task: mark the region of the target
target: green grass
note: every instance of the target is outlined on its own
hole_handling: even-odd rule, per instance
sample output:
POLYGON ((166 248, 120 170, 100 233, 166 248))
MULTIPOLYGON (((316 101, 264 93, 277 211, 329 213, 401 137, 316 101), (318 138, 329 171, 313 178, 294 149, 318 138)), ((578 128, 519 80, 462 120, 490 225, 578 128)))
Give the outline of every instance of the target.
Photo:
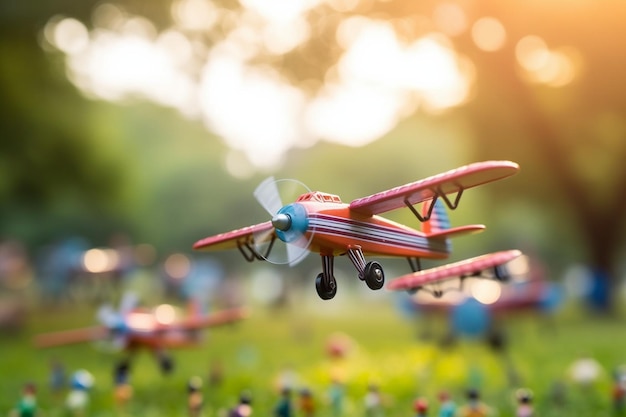
MULTIPOLYGON (((312 388, 318 404, 317 416, 332 416, 327 396, 331 380, 336 375, 346 383, 344 416, 364 415, 363 400, 368 384, 376 382, 385 396, 385 417, 413 415, 412 402, 418 396, 428 397, 434 416, 437 409, 436 393, 443 389, 450 391, 458 404, 464 403, 463 392, 470 386, 479 387, 485 401, 497 410, 499 416, 514 416, 513 394, 521 385, 534 391, 537 416, 612 416, 611 400, 612 370, 618 365, 626 362, 626 324, 619 319, 603 320, 564 313, 549 322, 531 314, 506 321, 508 348, 505 354, 495 352, 480 341, 462 340, 453 346, 444 348, 436 341, 418 337, 421 332, 419 322, 400 317, 385 298, 359 299, 351 301, 339 300, 326 301, 306 299, 282 309, 252 308, 250 318, 234 326, 214 329, 206 335, 205 343, 199 348, 172 352, 176 361, 176 369, 172 375, 162 376, 148 351, 134 357, 131 379, 135 394, 125 416, 185 416, 186 382, 193 375, 204 379, 205 416, 218 416, 235 403, 241 390, 249 390, 253 397, 254 416, 270 416, 278 399, 277 380, 282 371, 289 367, 298 375, 298 385, 312 388), (586 391, 574 385, 567 377, 567 368, 583 353, 588 353, 601 363, 605 371, 595 386, 586 391), (353 345, 345 359, 331 359, 326 352, 327 339, 337 333, 348 335, 353 345), (224 375, 223 383, 212 387, 206 382, 213 363, 221 363, 224 375), (566 386, 566 402, 559 407, 551 399, 553 388, 558 381, 566 386), (514 369, 518 377, 518 383, 510 382, 510 369, 514 369)), ((94 305, 51 310, 32 309, 27 330, 17 335, 2 335, 0 349, 0 415, 4 415, 16 404, 24 381, 34 381, 38 387, 38 403, 46 416, 68 416, 64 408, 65 395, 53 396, 48 387, 50 359, 58 358, 70 373, 83 367, 94 375, 96 383, 91 393, 88 416, 120 416, 113 403, 112 367, 119 356, 104 353, 87 344, 37 350, 32 346, 31 337, 38 332, 92 325, 94 305)), ((435 328, 445 326, 445 320, 433 319, 435 328)))

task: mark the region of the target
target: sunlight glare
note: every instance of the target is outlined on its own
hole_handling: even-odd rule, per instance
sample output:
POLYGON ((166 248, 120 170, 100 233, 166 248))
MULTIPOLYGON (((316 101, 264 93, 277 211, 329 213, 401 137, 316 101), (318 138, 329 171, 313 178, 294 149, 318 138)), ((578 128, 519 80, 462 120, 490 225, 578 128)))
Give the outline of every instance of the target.
MULTIPOLYGON (((48 44, 65 53, 67 77, 89 97, 113 101, 144 99, 175 108, 187 117, 201 118, 209 130, 220 136, 233 152, 224 160, 228 170, 235 175, 249 175, 249 168, 267 169, 281 164, 290 148, 310 146, 319 139, 358 147, 371 142, 391 131, 402 118, 412 114, 418 107, 433 114, 458 105, 467 99, 473 76, 473 66, 455 52, 445 34, 431 34, 410 40, 397 33, 403 30, 385 20, 362 17, 349 17, 339 25, 335 37, 343 51, 336 65, 327 71, 325 84, 314 90, 307 89, 311 82, 293 86, 276 68, 258 63, 270 55, 283 56, 308 40, 312 33, 306 14, 323 3, 347 11, 359 5, 358 0, 296 0, 285 2, 268 2, 264 0, 242 0, 242 10, 227 10, 210 0, 175 0, 170 9, 174 25, 160 31, 146 18, 129 14, 123 8, 107 3, 101 4, 93 12, 94 29, 90 31, 77 20, 57 16, 48 22, 43 34, 48 44), (247 168, 236 159, 244 154, 251 164, 247 168), (197 37, 196 31, 206 31, 212 41, 197 37)), ((449 2, 440 6, 434 13, 444 31, 452 36, 466 29, 467 23, 462 10, 449 2)))
POLYGON ((220 16, 219 9, 209 0, 178 0, 171 5, 171 12, 174 19, 183 30, 196 31, 209 31, 217 21, 220 16))
POLYGON ((270 70, 251 68, 231 57, 215 55, 204 69, 200 88, 201 102, 205 122, 211 130, 221 135, 231 148, 240 150, 245 153, 256 166, 269 166, 278 164, 287 150, 296 145, 305 133, 297 123, 304 108, 305 100, 302 92, 282 81, 279 75, 270 70))
POLYGON ((308 106, 305 124, 317 136, 333 142, 351 146, 363 146, 375 140, 392 129, 397 122, 397 114, 402 101, 395 92, 387 89, 376 88, 366 83, 352 83, 326 85, 321 92, 308 106))
POLYGON ((66 18, 53 25, 51 38, 47 39, 50 43, 68 55, 72 55, 80 52, 86 48, 89 42, 89 34, 84 24, 77 20, 72 18, 66 18))
POLYGON ((123 10, 117 6, 110 3, 104 3, 98 6, 97 6, 93 13, 93 23, 96 28, 114 30, 119 29, 125 23, 127 19, 123 10))
POLYGON ((467 19, 463 10, 458 4, 452 3, 441 3, 436 6, 433 13, 433 20, 436 27, 443 33, 451 37, 461 35, 467 28, 468 24, 467 19))
POLYGON ((528 36, 521 39, 516 46, 516 57, 519 65, 524 69, 529 80, 536 83, 542 83, 554 87, 561 87, 570 83, 574 80, 580 70, 582 60, 578 51, 573 48, 564 47, 557 50, 550 50, 542 38, 535 36, 528 36))
POLYGON ((474 23, 471 30, 472 38, 477 47, 487 52, 493 52, 502 48, 506 41, 506 30, 500 21, 492 17, 483 17, 474 23))
POLYGON ((518 63, 525 69, 529 71, 537 71, 547 64, 550 53, 545 42, 539 36, 530 35, 521 39, 516 45, 515 52, 518 63))

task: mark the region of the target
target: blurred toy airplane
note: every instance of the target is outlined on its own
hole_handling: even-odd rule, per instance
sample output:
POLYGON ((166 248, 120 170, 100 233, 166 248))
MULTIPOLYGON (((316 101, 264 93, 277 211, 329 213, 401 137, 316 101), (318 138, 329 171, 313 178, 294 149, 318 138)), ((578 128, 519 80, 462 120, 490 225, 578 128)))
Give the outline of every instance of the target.
POLYGON ((171 370, 172 364, 171 359, 166 353, 167 349, 198 346, 201 342, 201 331, 206 328, 222 325, 238 321, 246 317, 246 310, 242 308, 231 308, 207 314, 201 312, 197 303, 190 302, 190 315, 179 318, 176 309, 168 304, 163 304, 153 309, 140 308, 136 307, 136 297, 131 293, 126 293, 122 298, 119 309, 115 310, 109 305, 105 305, 98 310, 97 317, 101 324, 97 326, 40 334, 35 337, 34 342, 37 347, 42 348, 93 341, 109 343, 114 350, 121 350, 131 353, 143 348, 155 352, 162 370, 166 372, 171 370))
POLYGON ((219 250, 237 248, 247 261, 262 260, 278 263, 296 264, 310 251, 320 253, 322 260, 322 272, 316 277, 316 290, 321 299, 330 299, 335 296, 337 287, 333 273, 334 257, 348 254, 360 277, 373 291, 382 288, 385 278, 382 266, 376 261, 366 262, 365 256, 406 257, 414 273, 397 279, 389 285, 390 289, 416 290, 426 288, 427 284, 460 274, 478 275, 483 269, 492 268, 498 279, 506 279, 506 271, 502 265, 520 253, 516 251, 487 255, 457 264, 442 267, 436 271, 420 271, 420 258, 446 259, 452 249, 448 238, 484 230, 484 225, 472 225, 450 228, 444 204, 450 209, 456 209, 465 190, 480 185, 507 177, 517 172, 520 166, 511 161, 487 161, 468 165, 437 175, 352 201, 348 204, 342 202, 338 196, 321 192, 307 192, 299 196, 294 203, 283 205, 276 181, 269 177, 253 192, 258 201, 272 217, 269 221, 200 240, 193 245, 195 249, 219 250), (379 216, 383 213, 404 207, 408 208, 423 225, 420 231, 379 216), (277 262, 270 257, 277 239, 287 244, 285 262, 277 262), (414 206, 423 202, 421 214, 414 206))
POLYGON ((425 325, 429 326, 434 322, 429 317, 433 314, 443 314, 449 319, 449 329, 444 341, 451 341, 457 336, 486 337, 488 342, 495 347, 502 347, 505 326, 501 321, 514 315, 531 314, 546 317, 557 310, 562 300, 562 292, 558 285, 545 279, 542 274, 535 271, 529 271, 528 258, 521 256, 510 265, 512 281, 505 284, 494 281, 488 282, 471 278, 467 279, 461 291, 452 292, 445 297, 439 299, 425 293, 414 294, 407 300, 409 304, 402 303, 403 312, 414 314, 418 317, 423 316, 425 325))

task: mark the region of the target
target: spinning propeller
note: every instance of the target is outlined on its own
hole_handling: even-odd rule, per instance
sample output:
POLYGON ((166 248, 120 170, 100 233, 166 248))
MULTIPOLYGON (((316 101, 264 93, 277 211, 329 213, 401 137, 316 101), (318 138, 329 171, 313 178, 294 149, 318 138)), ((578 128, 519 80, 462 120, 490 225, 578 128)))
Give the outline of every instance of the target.
POLYGON ((311 190, 299 181, 291 179, 284 179, 276 180, 271 176, 260 184, 253 193, 258 202, 271 216, 271 223, 273 227, 254 234, 255 250, 267 261, 274 264, 284 264, 295 265, 304 259, 309 252, 308 248, 313 237, 313 232, 309 227, 307 212, 303 206, 297 203, 284 205, 283 201, 295 201, 297 197, 311 190))
POLYGON ((101 325, 108 330, 108 336, 103 339, 96 341, 97 346, 106 350, 110 350, 117 351, 122 349, 126 346, 129 329, 127 321, 128 314, 137 306, 138 300, 137 296, 132 292, 125 292, 119 304, 119 307, 116 311, 110 304, 106 304, 100 307, 97 313, 97 318, 101 325))

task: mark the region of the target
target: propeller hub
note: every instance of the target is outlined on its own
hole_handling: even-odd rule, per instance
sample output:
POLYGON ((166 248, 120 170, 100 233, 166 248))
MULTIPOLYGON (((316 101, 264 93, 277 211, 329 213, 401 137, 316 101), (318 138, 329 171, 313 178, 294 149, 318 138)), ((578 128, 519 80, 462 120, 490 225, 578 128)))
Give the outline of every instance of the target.
POLYGON ((279 213, 275 215, 274 215, 271 221, 272 225, 277 229, 281 231, 287 231, 291 227, 292 221, 291 217, 289 214, 285 213, 279 213))
POLYGON ((291 243, 301 239, 308 229, 308 217, 306 209, 300 204, 296 203, 292 203, 282 208, 273 216, 272 221, 273 226, 275 227, 278 238, 287 243, 291 243))

